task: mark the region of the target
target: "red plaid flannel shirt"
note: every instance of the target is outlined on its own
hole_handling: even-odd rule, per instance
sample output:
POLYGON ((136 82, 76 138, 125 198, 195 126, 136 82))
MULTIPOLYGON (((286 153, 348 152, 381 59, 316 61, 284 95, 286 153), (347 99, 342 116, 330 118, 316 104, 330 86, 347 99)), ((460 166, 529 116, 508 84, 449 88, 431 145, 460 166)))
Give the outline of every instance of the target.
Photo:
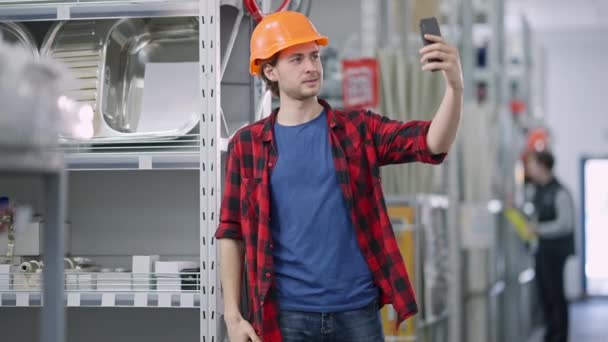
MULTIPOLYGON (((416 162, 440 164, 446 154, 430 155, 425 139, 431 122, 425 121, 398 122, 368 111, 353 111, 333 110, 324 100, 318 100, 326 108, 330 139, 338 181, 351 214, 359 245, 381 293, 380 301, 382 305, 392 303, 397 313, 399 324, 418 311, 414 292, 394 235, 387 211, 382 190, 379 167, 389 164, 416 162)), ((269 224, 270 219, 270 194, 269 185, 270 175, 278 157, 273 140, 273 128, 277 113, 276 109, 272 115, 240 130, 229 143, 227 168, 217 239, 226 238, 243 240, 245 245, 246 271, 249 282, 250 314, 247 318, 252 324, 257 334, 266 342, 281 341, 278 319, 279 307, 273 285, 273 246, 269 224)))

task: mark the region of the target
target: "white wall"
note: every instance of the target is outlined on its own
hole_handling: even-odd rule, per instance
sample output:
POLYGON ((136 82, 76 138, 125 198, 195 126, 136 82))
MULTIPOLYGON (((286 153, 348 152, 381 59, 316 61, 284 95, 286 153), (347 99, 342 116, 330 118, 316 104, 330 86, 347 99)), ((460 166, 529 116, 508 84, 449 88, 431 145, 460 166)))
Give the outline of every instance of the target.
POLYGON ((608 156, 608 108, 606 104, 608 97, 608 69, 605 64, 608 60, 607 30, 596 30, 592 31, 539 33, 538 39, 545 46, 547 63, 546 74, 547 97, 546 122, 551 130, 556 158, 556 173, 563 183, 572 190, 580 216, 581 210, 581 180, 580 161, 583 156, 608 156))
POLYGON ((580 200, 580 158, 584 155, 601 155, 608 156, 608 108, 606 104, 608 97, 608 69, 605 64, 608 60, 607 30, 573 33, 553 33, 540 35, 541 40, 546 47, 547 69, 547 121, 553 135, 557 163, 556 171, 580 200))

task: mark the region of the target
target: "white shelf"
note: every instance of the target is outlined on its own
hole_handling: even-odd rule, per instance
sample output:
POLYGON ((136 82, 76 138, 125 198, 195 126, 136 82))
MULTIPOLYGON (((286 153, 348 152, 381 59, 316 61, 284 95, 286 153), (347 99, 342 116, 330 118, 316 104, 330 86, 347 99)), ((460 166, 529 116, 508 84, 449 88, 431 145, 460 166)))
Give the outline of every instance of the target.
POLYGON ((226 152, 229 138, 220 138, 220 140, 201 138, 199 134, 188 134, 175 139, 161 137, 154 139, 138 141, 134 140, 115 140, 111 142, 100 140, 66 142, 58 149, 65 154, 66 168, 71 171, 108 170, 198 170, 200 166, 200 156, 201 144, 218 144, 219 150, 226 152))
MULTIPOLYGON (((68 307, 115 307, 136 308, 140 307, 155 308, 200 308, 200 296, 198 291, 160 292, 77 292, 71 291, 65 293, 64 304, 68 307)), ((11 292, 0 292, 0 307, 41 307, 41 292, 17 291, 11 292)))
POLYGON ((190 152, 130 152, 120 153, 116 152, 112 153, 76 153, 66 154, 66 168, 71 171, 113 170, 198 170, 200 167, 200 151, 192 151, 190 152))
POLYGON ((135 17, 193 16, 197 16, 199 2, 195 0, 142 0, 136 1, 114 0, 97 1, 93 0, 51 1, 27 0, 25 1, 13 1, 0 3, 0 21, 24 21, 47 20, 87 19, 110 18, 135 17))
POLYGON ((10 149, 0 148, 0 172, 23 173, 37 173, 42 174, 59 173, 63 168, 63 159, 60 153, 36 150, 10 149))
MULTIPOLYGON (((200 307, 200 273, 175 273, 169 274, 114 272, 69 272, 64 275, 64 305, 71 307, 143 307, 166 308, 193 308, 200 307)), ((10 274, 0 274, 0 284, 3 288, 0 292, 0 306, 29 307, 41 306, 42 273, 14 272, 10 274)))
POLYGON ((65 153, 66 167, 70 171, 105 170, 148 170, 187 169, 198 170, 200 166, 200 152, 201 138, 199 134, 188 134, 174 139, 163 137, 139 141, 131 139, 98 140, 82 141, 67 141, 61 145, 60 150, 65 153))

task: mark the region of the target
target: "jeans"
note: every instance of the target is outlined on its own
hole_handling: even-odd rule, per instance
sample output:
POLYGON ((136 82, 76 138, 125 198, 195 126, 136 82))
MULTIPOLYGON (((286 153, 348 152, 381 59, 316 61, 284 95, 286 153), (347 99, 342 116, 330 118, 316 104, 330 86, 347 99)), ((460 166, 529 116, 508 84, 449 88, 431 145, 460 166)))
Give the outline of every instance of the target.
POLYGON ((549 251, 539 249, 539 251, 536 256, 536 271, 539 293, 544 315, 546 326, 545 342, 565 342, 568 340, 569 326, 569 322, 568 303, 565 295, 563 275, 565 265, 568 255, 549 250, 549 251))
POLYGON ((349 311, 333 313, 316 313, 281 310, 279 316, 279 321, 280 329, 284 342, 384 342, 384 337, 378 304, 375 300, 374 302, 361 309, 349 311))

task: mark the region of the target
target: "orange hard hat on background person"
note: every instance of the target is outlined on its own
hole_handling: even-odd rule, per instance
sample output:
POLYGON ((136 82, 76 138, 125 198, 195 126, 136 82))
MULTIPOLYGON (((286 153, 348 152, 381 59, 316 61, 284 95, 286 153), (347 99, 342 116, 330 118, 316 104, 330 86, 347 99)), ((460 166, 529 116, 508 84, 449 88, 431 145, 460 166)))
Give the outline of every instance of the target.
POLYGON ((549 138, 547 130, 543 128, 536 128, 529 132, 527 138, 527 146, 528 150, 538 152, 547 150, 549 147, 549 138))
POLYGON ((260 62, 270 58, 278 52, 295 45, 312 42, 317 42, 319 45, 326 46, 329 41, 327 37, 319 34, 312 23, 304 14, 294 11, 282 11, 268 15, 257 25, 252 34, 250 45, 251 54, 250 57, 250 73, 255 76, 260 74, 260 62))

